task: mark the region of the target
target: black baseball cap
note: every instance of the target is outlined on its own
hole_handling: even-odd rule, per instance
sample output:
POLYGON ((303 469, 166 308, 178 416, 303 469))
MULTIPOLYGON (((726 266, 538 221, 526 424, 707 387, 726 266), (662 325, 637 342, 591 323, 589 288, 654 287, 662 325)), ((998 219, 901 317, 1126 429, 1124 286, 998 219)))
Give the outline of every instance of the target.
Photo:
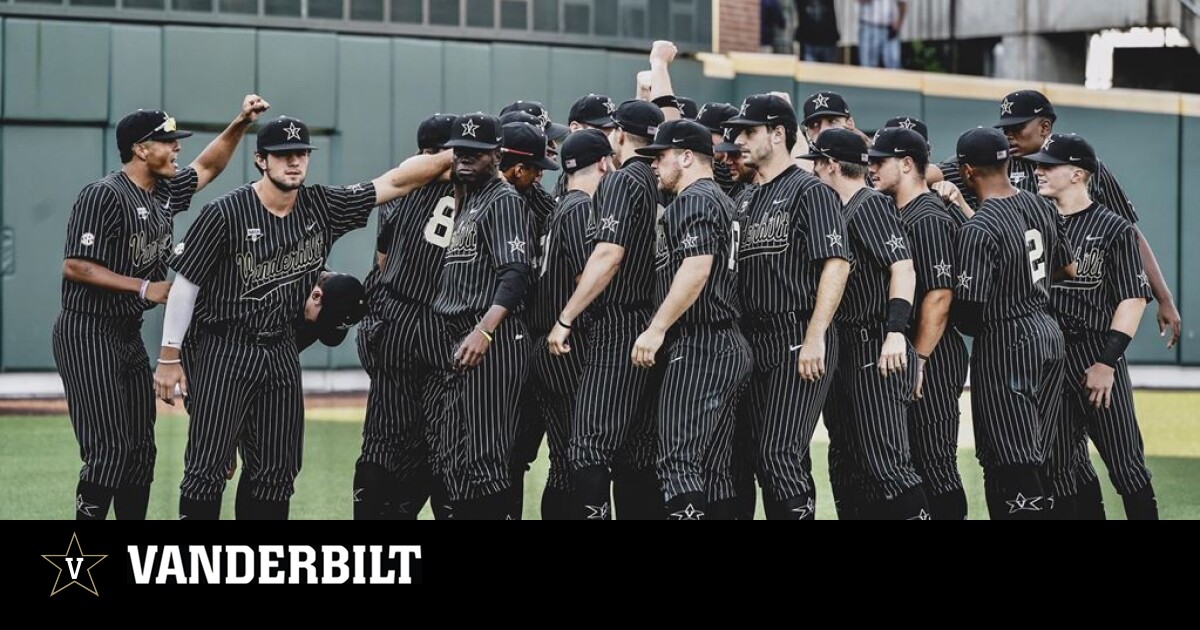
POLYGON ((612 116, 618 106, 606 95, 589 94, 577 101, 571 108, 569 113, 568 122, 578 122, 602 128, 611 128, 616 126, 612 116))
POLYGON ((548 111, 542 103, 536 101, 518 100, 508 105, 500 111, 500 119, 503 124, 519 121, 526 122, 530 121, 508 115, 518 112, 524 113, 538 120, 536 124, 542 128, 548 139, 557 140, 569 134, 569 128, 564 125, 554 123, 549 115, 548 111))
POLYGON ((1046 117, 1053 121, 1057 118, 1054 108, 1046 96, 1036 90, 1024 90, 1008 94, 1001 103, 1001 113, 999 121, 992 126, 1002 128, 1024 124, 1039 117, 1046 117))
POLYGON ((362 320, 367 311, 366 295, 364 287, 358 279, 351 274, 333 273, 326 277, 321 287, 322 291, 321 309, 315 322, 304 322, 298 333, 298 341, 301 350, 317 340, 327 346, 334 347, 340 345, 345 338, 350 328, 362 320))
POLYGON ((851 111, 844 97, 836 92, 821 91, 812 95, 805 100, 803 108, 804 114, 803 122, 806 126, 815 119, 828 116, 837 117, 851 117, 851 111))
POLYGON ((810 146, 810 153, 801 157, 808 160, 818 160, 823 159, 865 165, 869 164, 869 155, 866 140, 860 135, 849 129, 834 128, 823 131, 810 146))
POLYGON ((442 149, 446 143, 450 140, 452 128, 456 116, 452 114, 444 114, 438 113, 422 121, 418 128, 417 136, 418 148, 422 150, 431 149, 442 149))
POLYGON ((876 136, 873 145, 867 153, 870 159, 900 158, 907 157, 928 159, 928 142, 915 130, 898 127, 881 129, 876 136))
POLYGON ((192 132, 177 129, 175 119, 171 117, 164 111, 140 109, 127 115, 120 120, 116 129, 117 147, 122 156, 129 154, 134 144, 147 141, 168 141, 190 137, 192 132))
POLYGON ((546 170, 559 170, 558 164, 547 157, 547 140, 545 134, 538 126, 522 122, 514 122, 502 126, 503 136, 502 153, 514 157, 514 163, 522 163, 546 170))
POLYGON ((652 144, 636 150, 639 155, 653 156, 670 149, 689 150, 711 156, 713 155, 712 133, 705 127, 694 121, 683 119, 676 119, 664 123, 660 126, 652 144))
POLYGON ((1090 143, 1082 137, 1075 134, 1052 134, 1047 139, 1038 153, 1023 158, 1032 162, 1049 165, 1069 165, 1079 167, 1094 173, 1098 170, 1098 162, 1094 149, 1090 143))
POLYGON ((723 123, 739 114, 739 109, 730 104, 721 102, 710 102, 704 104, 697 113, 696 121, 707 128, 713 133, 723 133, 723 123))
POLYGON ((741 153, 741 148, 735 142, 736 136, 741 131, 737 128, 726 128, 722 135, 722 140, 714 146, 714 151, 720 153, 741 153))
POLYGON ((889 119, 884 125, 884 129, 893 128, 901 128, 911 130, 917 133, 928 142, 928 129, 926 124, 918 118, 907 116, 899 116, 889 119))
POLYGON ((981 166, 998 165, 1008 160, 1010 156, 1009 142, 1003 133, 996 128, 977 127, 962 134, 958 140, 956 152, 959 163, 981 166))
POLYGON ((561 147, 560 153, 563 169, 566 173, 572 173, 592 165, 612 155, 614 152, 607 136, 604 132, 596 129, 584 129, 569 135, 561 147))
POLYGON ((676 97, 682 117, 689 120, 697 120, 699 114, 697 103, 692 99, 684 97, 676 97))
POLYGON ((772 94, 758 94, 747 97, 740 108, 738 115, 726 120, 721 126, 735 128, 765 126, 773 127, 781 125, 790 130, 797 130, 796 112, 793 107, 782 97, 772 94))
POLYGON ((664 115, 659 107, 650 102, 638 100, 626 100, 617 108, 612 117, 619 128, 628 133, 647 138, 654 138, 665 119, 664 115))
POLYGON ((512 123, 517 122, 530 124, 539 128, 543 128, 540 119, 522 111, 510 111, 500 115, 499 120, 503 126, 512 123))
POLYGON ((445 148, 463 148, 483 151, 499 149, 503 142, 502 125, 496 117, 478 112, 457 117, 451 127, 451 136, 449 141, 444 144, 445 148))
POLYGON ((267 122, 260 127, 257 137, 257 153, 261 154, 301 150, 314 150, 318 148, 310 143, 310 137, 307 125, 300 119, 288 116, 281 116, 267 122))

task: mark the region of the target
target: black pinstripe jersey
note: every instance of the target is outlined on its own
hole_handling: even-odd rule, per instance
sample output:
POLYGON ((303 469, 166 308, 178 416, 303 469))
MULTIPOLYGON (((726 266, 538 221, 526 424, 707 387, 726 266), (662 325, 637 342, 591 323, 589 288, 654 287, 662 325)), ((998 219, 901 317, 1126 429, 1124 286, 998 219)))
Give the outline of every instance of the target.
MULTIPOLYGON (((556 201, 544 189, 540 184, 535 183, 524 191, 517 191, 525 200, 529 215, 529 228, 533 236, 529 253, 530 265, 535 272, 541 267, 545 249, 544 240, 546 236, 550 219, 556 208, 556 201)), ((540 274, 535 274, 535 280, 540 274)))
MULTIPOLYGON (((1096 172, 1089 182, 1089 193, 1092 198, 1100 202, 1131 223, 1138 223, 1139 217, 1133 204, 1117 180, 1101 161, 1096 172)), ((1037 195, 1038 187, 1035 172, 1037 164, 1017 157, 1009 160, 1010 182, 1019 189, 1037 195)), ((979 203, 975 196, 963 183, 956 158, 952 158, 939 165, 946 180, 956 185, 971 207, 977 210, 979 203)))
POLYGON ((387 204, 381 210, 383 218, 378 239, 377 251, 388 255, 388 260, 369 289, 372 299, 378 294, 381 299, 391 295, 402 299, 430 306, 436 295, 445 250, 449 246, 454 227, 455 202, 453 183, 435 181, 387 204))
POLYGON ((1039 312, 1049 312, 1049 289, 1052 273, 1070 263, 1070 247, 1061 218, 1047 199, 1019 190, 1015 196, 999 199, 989 199, 982 204, 978 212, 959 229, 957 251, 956 299, 984 303, 983 320, 989 322, 1023 317, 1039 312))
POLYGON ((831 257, 848 258, 846 222, 840 211, 841 204, 835 192, 816 178, 793 165, 765 184, 748 187, 736 200, 738 243, 738 277, 744 313, 748 315, 811 311, 815 305, 815 297, 823 267, 820 263, 831 257))
POLYGON ((1148 301, 1153 298, 1148 277, 1143 266, 1135 232, 1131 224, 1101 204, 1094 204, 1081 212, 1063 217, 1067 236, 1073 246, 1073 259, 1078 265, 1078 277, 1052 286, 1051 303, 1057 318, 1064 330, 1105 332, 1111 328, 1112 316, 1118 304, 1127 299, 1144 298, 1148 301))
POLYGON ((634 157, 626 161, 621 168, 604 176, 595 194, 593 207, 596 243, 612 243, 623 247, 625 251, 620 267, 606 288, 597 299, 598 306, 620 306, 651 305, 654 295, 655 269, 655 227, 660 205, 657 177, 647 158, 634 157))
MULTIPOLYGON (((500 267, 511 264, 529 264, 530 238, 529 217, 524 198, 502 179, 496 178, 479 189, 464 195, 449 246, 445 252, 444 263, 433 308, 437 314, 452 316, 486 311, 493 305, 500 267)), ((520 306, 513 312, 520 312, 520 306)))
POLYGON ((714 180, 718 185, 731 199, 736 199, 748 186, 744 183, 736 181, 728 165, 722 161, 718 160, 714 160, 713 166, 714 180))
MULTIPOLYGON (((77 199, 68 222, 63 259, 75 258, 95 261, 117 274, 157 281, 166 280, 167 260, 172 250, 173 216, 189 209, 198 181, 196 170, 188 167, 178 170, 174 178, 156 180, 153 189, 148 192, 138 186, 120 170, 84 187, 77 199)), ((66 310, 109 316, 137 315, 154 307, 154 303, 141 299, 135 293, 113 291, 70 281, 64 278, 62 282, 62 307, 66 310)))
POLYGON ((870 188, 863 188, 842 209, 846 221, 850 253, 851 273, 835 318, 840 323, 866 326, 886 321, 890 289, 891 266, 897 262, 911 259, 906 233, 894 204, 890 198, 870 188))
POLYGON ((193 325, 232 324, 251 330, 267 331, 284 329, 294 324, 325 263, 333 243, 347 232, 366 226, 377 195, 371 181, 344 187, 302 186, 291 212, 283 218, 272 214, 264 207, 251 184, 244 185, 207 204, 180 244, 170 262, 172 268, 200 287, 194 312, 193 325))
POLYGON ((585 193, 577 190, 567 192, 549 218, 544 246, 544 255, 538 271, 539 276, 533 296, 533 302, 529 310, 530 331, 537 335, 547 334, 554 325, 560 312, 572 295, 576 287, 576 277, 582 273, 591 252, 591 234, 592 198, 585 193))
POLYGON ((913 321, 919 321, 920 307, 928 291, 943 289, 954 290, 955 242, 958 225, 954 216, 962 217, 957 208, 948 208, 937 194, 930 192, 919 196, 899 211, 908 239, 908 245, 913 262, 917 280, 913 313, 913 321))
POLYGON ((657 301, 660 305, 667 297, 676 274, 685 258, 708 255, 713 256, 712 270, 706 284, 697 299, 677 322, 685 324, 714 323, 740 319, 741 313, 737 271, 737 251, 735 235, 733 202, 725 195, 710 177, 692 183, 667 207, 657 227, 657 301))

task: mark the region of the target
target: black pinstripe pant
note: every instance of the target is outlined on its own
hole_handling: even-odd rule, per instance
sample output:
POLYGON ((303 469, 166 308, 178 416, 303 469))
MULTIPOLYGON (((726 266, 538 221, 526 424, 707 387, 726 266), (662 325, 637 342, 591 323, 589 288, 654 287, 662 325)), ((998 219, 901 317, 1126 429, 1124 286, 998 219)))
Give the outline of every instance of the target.
POLYGON ((1128 496, 1146 487, 1152 476, 1146 465, 1143 440, 1137 423, 1130 380, 1126 361, 1119 361, 1115 369, 1111 408, 1094 409, 1088 401, 1088 395, 1083 386, 1084 372, 1098 361, 1105 344, 1105 332, 1087 332, 1067 335, 1061 431, 1051 450, 1049 467, 1055 492, 1059 494, 1075 494, 1075 483, 1085 484, 1097 481, 1097 474, 1091 463, 1087 443, 1090 436, 1109 471, 1111 481, 1120 495, 1128 496))
POLYGON ((636 340, 648 324, 651 313, 647 310, 628 310, 612 307, 596 311, 585 334, 587 353, 583 360, 582 371, 570 426, 570 444, 568 452, 571 470, 580 470, 591 466, 626 467, 636 470, 648 468, 653 465, 657 454, 656 431, 653 421, 654 407, 657 403, 657 389, 652 386, 658 380, 655 371, 638 368, 632 364, 630 356, 636 340))
POLYGON ((839 324, 838 368, 825 416, 830 435, 830 475, 836 493, 847 487, 858 489, 868 503, 893 499, 922 484, 922 480, 914 466, 908 423, 908 416, 917 369, 917 358, 911 344, 907 344, 908 370, 885 377, 879 374, 877 363, 882 348, 883 326, 876 324, 866 327, 839 324))
MULTIPOLYGON (((442 477, 450 501, 461 501, 499 494, 509 489, 514 445, 519 423, 521 389, 526 379, 532 342, 520 317, 510 317, 495 332, 494 339, 478 366, 466 372, 446 372, 440 418, 435 429, 437 437, 432 446, 434 471, 442 477)), ((450 357, 481 318, 482 314, 445 318, 444 350, 450 357)))
POLYGON ((659 355, 658 362, 666 363, 658 399, 657 423, 659 444, 657 471, 665 502, 686 494, 704 493, 709 504, 735 497, 732 469, 733 438, 737 406, 743 388, 753 369, 750 346, 735 325, 676 325, 659 355))
POLYGON ((294 492, 294 481, 301 468, 304 411, 300 368, 296 343, 291 330, 262 336, 233 329, 201 329, 188 335, 183 352, 184 369, 188 377, 189 395, 186 401, 190 416, 188 442, 185 452, 181 496, 186 499, 209 501, 220 499, 225 487, 225 473, 236 448, 240 445, 243 462, 242 483, 250 482, 254 498, 263 501, 287 501, 294 492))
POLYGON ((1045 465, 1048 446, 1053 443, 1060 424, 1061 389, 1065 351, 1063 337, 1058 325, 1048 314, 1038 313, 1022 318, 988 323, 975 339, 971 360, 972 410, 978 458, 985 470, 998 466, 1030 465, 1041 466, 1045 465))
POLYGON ((371 379, 359 464, 375 464, 383 467, 401 483, 429 473, 429 419, 435 417, 440 400, 444 372, 448 368, 443 321, 427 306, 387 298, 359 326, 357 342, 360 360, 371 379))
POLYGON ((79 479, 110 488, 149 485, 153 478, 156 450, 154 439, 155 395, 147 353, 140 333, 142 321, 140 317, 104 317, 62 310, 53 327, 52 340, 54 360, 63 382, 71 420, 83 462, 79 479))
POLYGON ((803 314, 784 314, 773 318, 747 319, 744 327, 754 360, 754 371, 739 407, 738 428, 748 430, 749 452, 735 451, 735 456, 748 457, 767 501, 784 501, 800 497, 815 498, 815 489, 811 474, 810 448, 813 435, 832 383, 832 372, 838 356, 838 341, 832 326, 825 335, 827 371, 825 377, 815 382, 803 380, 798 373, 797 357, 807 329, 808 316, 803 314))
POLYGON ((948 327, 924 368, 924 379, 922 387, 922 398, 913 402, 909 414, 910 435, 914 463, 931 497, 963 488, 957 464, 957 456, 960 415, 959 401, 966 381, 969 357, 965 342, 955 329, 948 327))
POLYGON ((527 436, 518 438, 518 463, 530 463, 535 457, 542 430, 547 438, 550 464, 547 487, 566 491, 571 489, 568 455, 571 419, 573 415, 587 351, 587 334, 581 330, 572 342, 571 352, 563 356, 554 356, 549 353, 545 335, 538 337, 534 344, 530 364, 530 374, 525 386, 523 411, 530 433, 538 430, 536 442, 527 436))

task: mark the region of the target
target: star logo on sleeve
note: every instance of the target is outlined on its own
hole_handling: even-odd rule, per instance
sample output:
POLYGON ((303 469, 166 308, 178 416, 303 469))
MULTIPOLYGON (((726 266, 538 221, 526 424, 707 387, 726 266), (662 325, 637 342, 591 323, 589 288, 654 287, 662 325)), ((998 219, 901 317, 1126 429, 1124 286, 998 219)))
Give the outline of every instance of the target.
POLYGON ((346 190, 350 192, 360 192, 364 189, 361 183, 356 183, 346 187, 346 190))
POLYGON ((1014 104, 1006 98, 1001 104, 1002 115, 1012 115, 1012 109, 1014 104))
POLYGON ((892 234, 890 239, 884 242, 889 247, 891 252, 895 252, 900 249, 905 249, 905 246, 903 242, 903 238, 896 235, 892 234))
POLYGON ((819 93, 814 99, 814 104, 817 110, 828 108, 829 97, 823 93, 819 93))
POLYGON ((842 236, 836 230, 824 236, 829 240, 829 247, 842 247, 842 236))
POLYGON ((1044 498, 1040 496, 1032 497, 1024 497, 1022 493, 1018 493, 1015 499, 1006 501, 1010 509, 1010 514, 1022 511, 1040 512, 1043 508, 1037 504, 1044 498))
POLYGON ((681 239, 680 243, 682 247, 686 249, 690 249, 695 247, 698 241, 698 237, 689 234, 685 238, 681 239))
POLYGON ((693 504, 689 503, 683 510, 680 510, 671 514, 671 518, 674 520, 703 520, 705 515, 703 511, 698 510, 694 508, 693 504))
POLYGON ((294 124, 296 123, 290 123, 288 127, 283 128, 287 135, 285 140, 300 140, 301 138, 300 133, 301 129, 294 124))
POLYGON ((523 254, 526 253, 526 243, 519 239, 514 239, 507 242, 510 248, 510 253, 519 252, 523 254))
POLYGON ((952 277, 951 269, 951 265, 943 260, 940 260, 938 264, 934 265, 934 268, 936 272, 936 277, 952 277))
POLYGON ((473 120, 468 119, 465 123, 462 124, 462 134, 464 137, 467 136, 476 137, 476 132, 480 125, 475 124, 473 120))
MULTIPOLYGON (((54 595, 74 584, 93 594, 98 596, 98 592, 91 574, 91 570, 108 556, 101 554, 83 554, 76 535, 73 533, 65 554, 51 555, 42 555, 42 557, 59 569, 50 596, 54 595), (62 584, 65 570, 68 581, 62 584)), ((76 503, 82 503, 81 497, 76 503)), ((88 506, 94 508, 97 506, 88 506)))
POLYGON ((970 276, 964 271, 958 277, 958 287, 966 290, 970 290, 970 283, 974 278, 970 276))
POLYGON ((586 520, 609 520, 608 517, 610 509, 609 503, 606 502, 599 506, 587 505, 584 506, 591 512, 586 518, 586 520))
POLYGON ((606 230, 611 231, 615 233, 619 220, 615 219, 614 215, 610 215, 601 219, 601 223, 600 230, 606 230))
POLYGON ((1149 281, 1147 273, 1144 271, 1136 275, 1141 287, 1151 286, 1149 281))

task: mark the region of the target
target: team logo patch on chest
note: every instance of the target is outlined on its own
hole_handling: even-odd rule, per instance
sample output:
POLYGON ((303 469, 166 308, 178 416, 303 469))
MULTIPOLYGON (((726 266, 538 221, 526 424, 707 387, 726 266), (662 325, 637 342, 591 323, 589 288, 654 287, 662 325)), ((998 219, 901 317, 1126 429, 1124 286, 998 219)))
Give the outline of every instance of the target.
POLYGON ((259 228, 247 228, 246 239, 250 241, 255 243, 262 238, 263 234, 262 230, 259 228))

